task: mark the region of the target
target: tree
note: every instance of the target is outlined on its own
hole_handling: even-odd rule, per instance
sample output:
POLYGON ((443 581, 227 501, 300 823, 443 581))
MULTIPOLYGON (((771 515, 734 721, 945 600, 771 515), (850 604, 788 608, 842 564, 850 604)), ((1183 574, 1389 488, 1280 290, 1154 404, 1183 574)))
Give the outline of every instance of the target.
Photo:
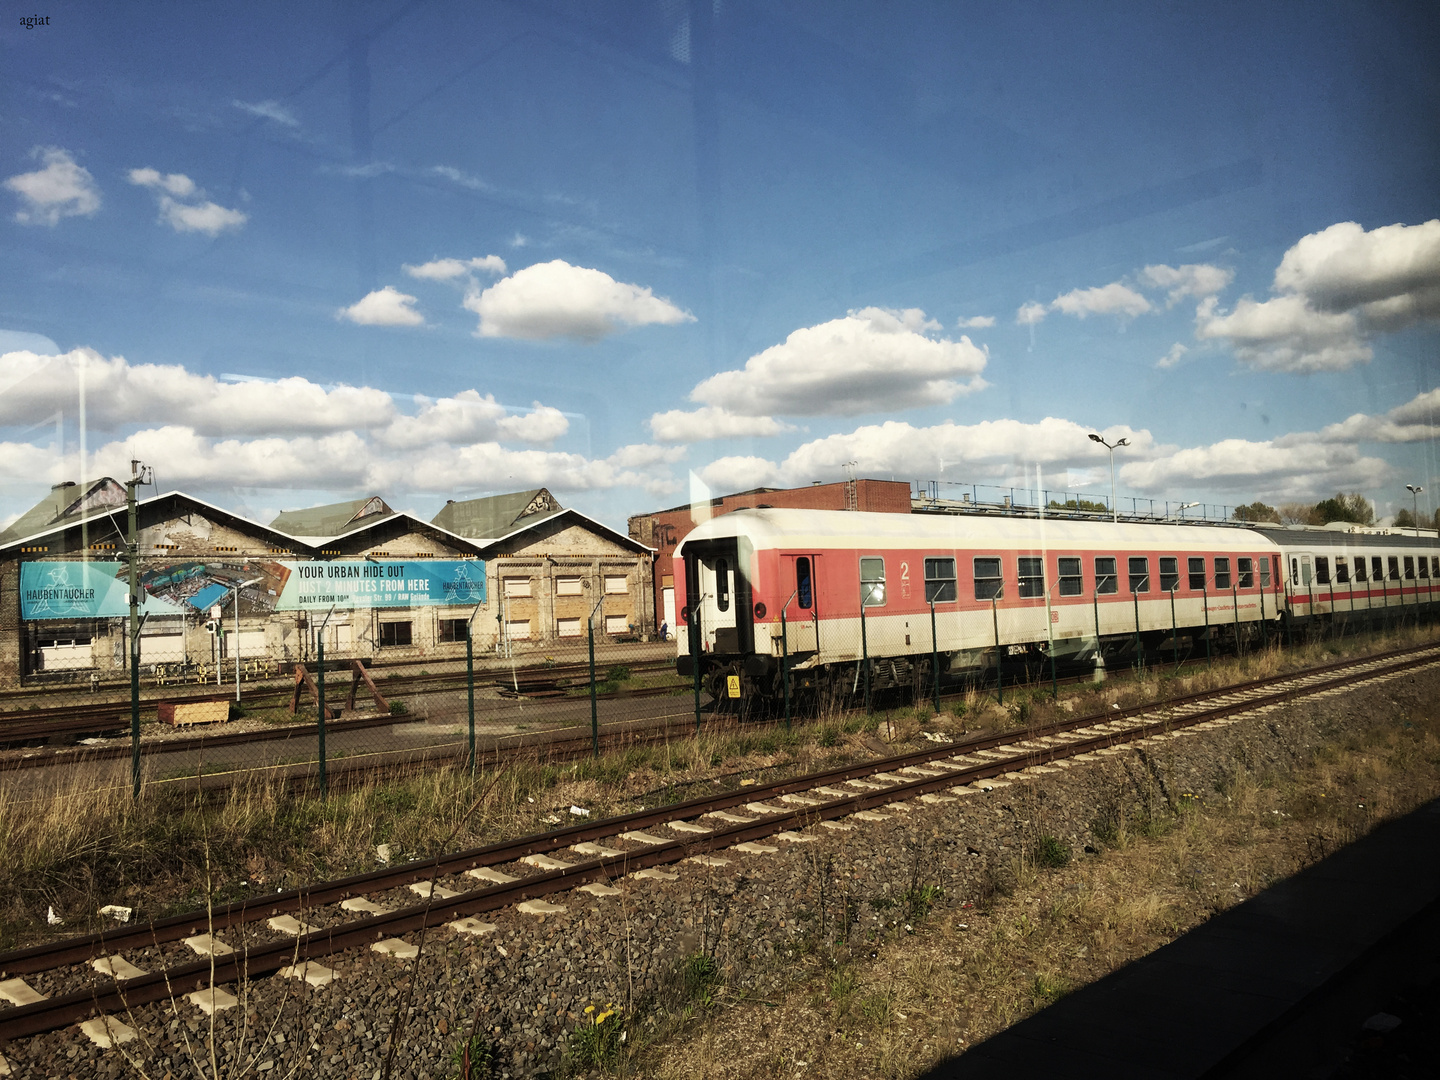
POLYGON ((1282 524, 1292 524, 1305 525, 1322 523, 1316 517, 1315 507, 1301 503, 1284 503, 1277 509, 1282 524))
POLYGON ((1069 499, 1062 503, 1052 499, 1048 505, 1048 509, 1074 510, 1094 512, 1109 513, 1109 508, 1104 503, 1085 499, 1069 499))
POLYGON ((1418 528, 1416 520, 1409 509, 1402 509, 1396 514, 1393 524, 1394 527, 1401 528, 1418 528))
POLYGON ((1326 524, 1337 521, 1363 525, 1372 525, 1375 519, 1373 507, 1368 499, 1360 493, 1353 492, 1348 494, 1337 493, 1334 497, 1321 501, 1314 506, 1314 513, 1318 524, 1326 524))
POLYGON ((1233 514, 1233 519, 1238 521, 1253 522, 1266 522, 1281 523, 1281 515, 1275 508, 1257 500, 1250 504, 1237 507, 1233 514))

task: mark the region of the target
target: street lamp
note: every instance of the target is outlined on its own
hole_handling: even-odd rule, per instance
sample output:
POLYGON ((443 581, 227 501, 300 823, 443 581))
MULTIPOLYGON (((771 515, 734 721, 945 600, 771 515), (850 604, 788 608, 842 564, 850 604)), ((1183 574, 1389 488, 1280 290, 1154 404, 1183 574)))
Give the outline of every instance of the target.
POLYGON ((1418 503, 1418 494, 1424 491, 1423 486, 1407 484, 1406 487, 1412 494, 1412 505, 1413 521, 1417 538, 1419 534, 1418 503))
POLYGON ((241 690, 240 686, 241 672, 240 633, 238 612, 239 590, 259 583, 265 579, 258 577, 239 583, 232 583, 231 590, 233 594, 235 637, 235 682, 236 702, 239 703, 241 699, 241 690))
POLYGON ((1114 452, 1117 448, 1129 445, 1127 438, 1121 438, 1115 444, 1110 444, 1098 434, 1090 433, 1089 439, 1106 447, 1110 452, 1110 467, 1112 486, 1112 496, 1111 501, 1113 522, 1118 523, 1118 505, 1116 501, 1115 489, 1114 452))

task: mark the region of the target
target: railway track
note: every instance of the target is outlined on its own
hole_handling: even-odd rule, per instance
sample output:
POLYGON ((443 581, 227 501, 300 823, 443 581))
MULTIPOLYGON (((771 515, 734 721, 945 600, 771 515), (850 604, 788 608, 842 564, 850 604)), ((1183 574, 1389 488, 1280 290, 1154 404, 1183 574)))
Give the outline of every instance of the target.
POLYGON ((172 996, 173 988, 203 984, 205 994, 236 980, 278 973, 322 984, 332 976, 320 960, 348 950, 369 947, 399 955, 415 955, 401 935, 447 924, 455 933, 483 935, 495 929, 477 917, 513 905, 533 915, 559 910, 543 898, 578 888, 605 896, 611 880, 688 859, 713 862, 717 850, 776 851, 765 839, 803 841, 807 828, 851 828, 888 803, 918 798, 923 803, 949 802, 1067 762, 1235 722, 1237 716, 1440 663, 1440 647, 1429 646, 1315 668, 1187 697, 957 742, 659 807, 267 896, 213 909, 0 954, 0 995, 15 1004, 0 1011, 0 1044, 103 1014, 113 1034, 124 1026, 114 1013, 172 996), (219 935, 237 930, 245 940, 235 949, 219 935))

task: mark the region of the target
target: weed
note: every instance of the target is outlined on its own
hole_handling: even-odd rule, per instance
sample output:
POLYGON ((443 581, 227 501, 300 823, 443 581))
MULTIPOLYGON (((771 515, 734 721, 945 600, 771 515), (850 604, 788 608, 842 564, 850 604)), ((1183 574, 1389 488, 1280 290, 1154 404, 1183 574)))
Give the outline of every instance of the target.
POLYGON ((616 1062, 627 1035, 623 1008, 612 1003, 599 1010, 593 1004, 586 1007, 585 1018, 570 1033, 567 1046, 569 1063, 577 1070, 593 1068, 608 1069, 616 1062))
POLYGON ((449 1063, 455 1080, 491 1080, 498 1075, 499 1056, 493 1044, 479 1034, 473 1034, 466 1040, 458 1041, 450 1055, 449 1063))
POLYGON ((686 958, 681 967, 684 994, 686 1001, 707 1008, 713 1004, 715 992, 723 981, 718 964, 712 956, 702 952, 697 952, 686 958))
POLYGON ((1069 988, 1068 982, 1061 976, 1038 971, 1032 981, 1030 989, 1032 1001, 1038 1007, 1042 1007, 1056 1000, 1067 992, 1069 988))
POLYGON ((1052 835, 1047 834, 1039 837, 1034 845, 1033 857, 1037 866, 1054 869, 1062 868, 1070 862, 1071 852, 1068 846, 1052 835))
POLYGON ((944 894, 943 889, 937 884, 914 885, 903 894, 902 901, 907 907, 909 922, 913 923, 921 921, 929 914, 933 906, 944 894))
POLYGON ((631 671, 627 666, 621 665, 615 665, 610 668, 606 675, 606 681, 613 684, 628 681, 631 677, 631 671))
POLYGON ((389 708, 390 715, 399 716, 408 715, 410 710, 406 702, 397 700, 390 703, 389 708))

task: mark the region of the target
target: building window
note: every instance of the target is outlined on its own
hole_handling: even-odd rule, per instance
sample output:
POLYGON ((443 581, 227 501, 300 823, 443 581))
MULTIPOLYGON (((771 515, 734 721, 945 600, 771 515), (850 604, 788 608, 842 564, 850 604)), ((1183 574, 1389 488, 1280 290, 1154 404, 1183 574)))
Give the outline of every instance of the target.
MULTIPOLYGON (((582 578, 578 576, 555 577, 555 596, 582 596, 582 578)), ((506 596, 513 595, 508 590, 509 582, 515 579, 506 579, 507 589, 506 596)), ((527 590, 523 595, 529 595, 527 590)))
POLYGON ((1077 557, 1060 557, 1058 561, 1058 572, 1059 592, 1060 596, 1079 596, 1083 594, 1083 580, 1081 566, 1081 559, 1077 557))
POLYGON ((380 639, 379 643, 381 647, 397 647, 410 646, 412 642, 412 624, 408 621, 398 622, 381 622, 380 627, 380 639))
POLYGON ((1404 556, 1404 577, 1408 580, 1414 580, 1415 576, 1414 561, 1413 556, 1404 556))
POLYGON ((1118 591, 1117 568, 1117 561, 1115 557, 1096 557, 1094 561, 1096 589, 1096 594, 1114 594, 1118 591))
POLYGON ((623 574, 606 574, 604 578, 604 592, 608 595, 623 595, 628 593, 628 577, 623 574))
POLYGON ((557 636, 561 638, 577 638, 582 636, 582 621, 579 617, 557 619, 556 627, 557 636))
POLYGON ((1179 581, 1178 558, 1174 557, 1159 557, 1160 587, 1162 592, 1173 592, 1178 589, 1179 581))
POLYGON ((1228 557, 1216 557, 1214 561, 1214 579, 1217 590, 1223 590, 1231 588, 1230 561, 1228 557))
POLYGON ((1149 580, 1148 557, 1128 557, 1129 587, 1132 594, 1148 592, 1150 587, 1149 580))
POLYGON ((616 615, 608 613, 605 617, 605 632, 610 635, 618 635, 627 633, 629 629, 628 616, 623 614, 616 615))
POLYGON ((505 625, 507 638, 512 641, 527 640, 531 637, 531 623, 527 618, 520 620, 508 620, 505 625))
POLYGON ((467 619, 441 618, 438 625, 438 640, 442 643, 463 643, 466 639, 467 619))
POLYGON ((715 566, 716 590, 716 608, 721 612, 728 611, 730 604, 730 571, 727 559, 717 559, 715 566))
POLYGON ((859 559, 861 599, 863 607, 880 606, 885 605, 885 572, 884 559, 880 557, 863 557, 859 559))
POLYGON ((1045 594, 1044 573, 1044 563, 1041 557, 1018 557, 1018 566, 1019 598, 1043 598, 1045 594))
POLYGON ((937 557, 924 559, 925 585, 925 597, 927 603, 940 602, 952 602, 957 599, 955 559, 937 557))
POLYGON ((1003 597, 1003 578, 1001 574, 1001 560, 997 558, 978 558, 973 559, 974 581, 974 594, 976 600, 995 600, 1003 597))
POLYGON ((1400 575, 1399 558, 1396 556, 1388 556, 1389 579, 1397 581, 1400 580, 1400 575))
POLYGON ((1249 589, 1254 587, 1253 560, 1249 557, 1241 557, 1237 559, 1239 584, 1240 589, 1249 589))
POLYGON ((1317 556, 1315 561, 1316 569, 1316 579, 1318 584, 1326 585, 1330 584, 1330 574, 1329 557, 1317 556))
POLYGON ((1205 567, 1205 561, 1203 557, 1188 557, 1187 561, 1188 569, 1188 588, 1193 591, 1202 591, 1206 589, 1207 579, 1205 567))
POLYGON ((1261 587, 1268 589, 1271 585, 1272 580, 1271 565, 1271 556, 1266 556, 1261 558, 1260 575, 1261 587))
POLYGON ((507 599, 512 598, 526 598, 531 596, 531 577, 507 577, 503 579, 504 595, 507 599))

